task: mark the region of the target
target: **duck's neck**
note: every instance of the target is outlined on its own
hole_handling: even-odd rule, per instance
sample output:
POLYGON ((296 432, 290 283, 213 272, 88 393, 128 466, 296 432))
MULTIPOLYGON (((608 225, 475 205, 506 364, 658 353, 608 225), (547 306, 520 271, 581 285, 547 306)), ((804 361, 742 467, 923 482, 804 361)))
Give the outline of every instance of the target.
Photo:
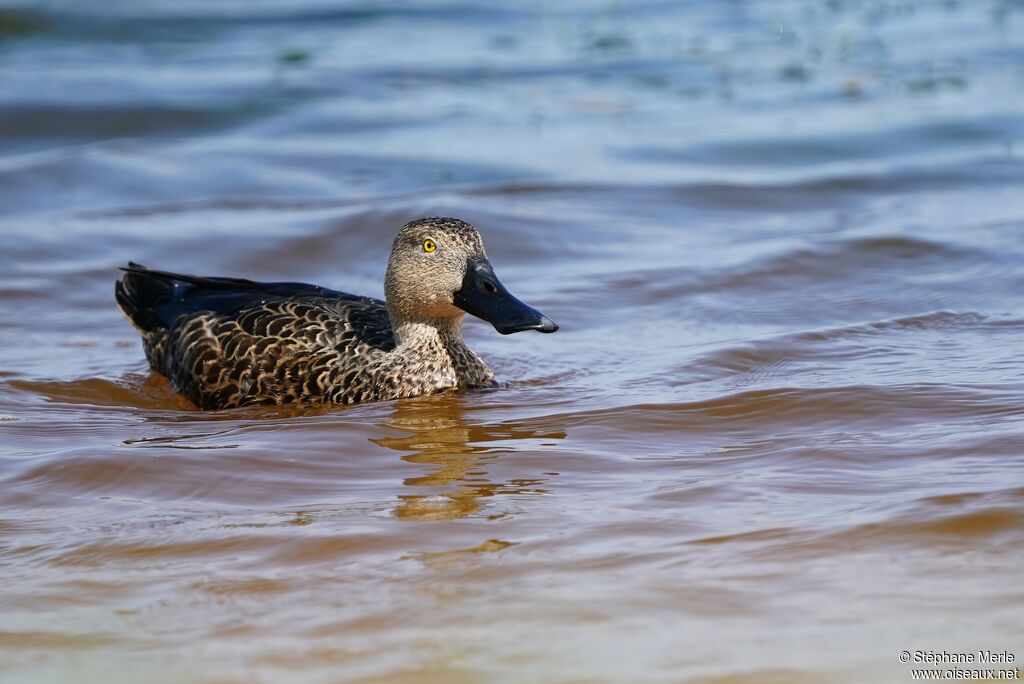
POLYGON ((396 348, 413 348, 427 346, 440 345, 444 346, 453 342, 462 343, 461 334, 461 319, 449 318, 441 318, 428 321, 409 321, 399 320, 393 322, 393 329, 396 342, 396 348))
POLYGON ((490 384, 495 377, 484 361, 467 347, 462 337, 462 317, 454 318, 442 318, 425 322, 397 321, 393 327, 396 341, 394 356, 407 366, 411 375, 421 375, 426 371, 432 375, 453 375, 459 387, 478 387, 490 384))

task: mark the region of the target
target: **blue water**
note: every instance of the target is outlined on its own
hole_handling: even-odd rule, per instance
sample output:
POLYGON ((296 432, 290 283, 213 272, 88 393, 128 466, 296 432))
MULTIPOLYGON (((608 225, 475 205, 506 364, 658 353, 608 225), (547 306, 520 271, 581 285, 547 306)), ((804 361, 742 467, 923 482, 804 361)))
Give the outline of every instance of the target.
POLYGON ((1024 2, 1010 1, 451 2, 0 0, 0 680, 16 682, 907 682, 899 650, 1020 649, 1024 503, 1024 2), (558 334, 501 336, 471 320, 466 335, 507 385, 505 390, 332 410, 197 412, 147 369, 137 336, 112 303, 116 267, 129 261, 200 274, 306 281, 380 297, 387 250, 400 225, 422 215, 456 215, 479 226, 501 281, 561 324, 558 334))

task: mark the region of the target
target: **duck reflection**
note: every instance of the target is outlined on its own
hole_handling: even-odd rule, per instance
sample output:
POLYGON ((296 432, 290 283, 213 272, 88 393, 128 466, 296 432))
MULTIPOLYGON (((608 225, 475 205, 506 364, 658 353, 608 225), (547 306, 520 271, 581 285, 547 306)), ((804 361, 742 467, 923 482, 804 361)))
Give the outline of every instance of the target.
MULTIPOLYGON (((392 430, 400 431, 403 435, 371 439, 374 444, 404 453, 401 460, 422 466, 417 475, 405 479, 402 484, 416 488, 432 488, 437 491, 402 495, 395 515, 407 519, 451 519, 469 516, 481 510, 488 498, 504 494, 545 494, 544 479, 539 477, 519 478, 497 481, 489 477, 489 471, 499 458, 515 449, 515 440, 565 439, 565 431, 543 432, 534 430, 520 423, 479 424, 467 422, 463 398, 457 395, 438 395, 394 402, 394 414, 379 426, 392 430)), ((490 518, 502 517, 505 513, 493 513, 490 518)))

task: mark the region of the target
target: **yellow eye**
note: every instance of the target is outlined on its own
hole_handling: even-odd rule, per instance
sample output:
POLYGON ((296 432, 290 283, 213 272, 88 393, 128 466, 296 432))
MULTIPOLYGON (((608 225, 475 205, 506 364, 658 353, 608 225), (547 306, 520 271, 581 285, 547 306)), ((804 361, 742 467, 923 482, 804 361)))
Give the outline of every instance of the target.
POLYGON ((436 245, 434 241, 430 239, 426 239, 423 243, 423 250, 428 253, 433 253, 436 249, 436 245))

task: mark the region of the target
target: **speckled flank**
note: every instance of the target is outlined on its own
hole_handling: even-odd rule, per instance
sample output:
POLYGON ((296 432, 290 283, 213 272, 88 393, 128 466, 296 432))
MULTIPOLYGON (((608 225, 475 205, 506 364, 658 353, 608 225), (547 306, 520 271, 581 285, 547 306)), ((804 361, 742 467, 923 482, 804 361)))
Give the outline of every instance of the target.
POLYGON ((458 387, 478 387, 494 384, 494 375, 485 363, 462 342, 461 311, 451 305, 451 296, 464 274, 467 257, 484 257, 482 242, 473 226, 453 219, 420 219, 405 226, 396 239, 389 262, 385 289, 389 303, 297 283, 256 283, 241 280, 202 278, 159 272, 132 264, 116 287, 118 303, 141 332, 149 365, 169 378, 177 390, 202 409, 217 409, 249 405, 300 402, 351 404, 431 394, 458 387), (424 235, 436 241, 445 258, 419 259, 424 235))

